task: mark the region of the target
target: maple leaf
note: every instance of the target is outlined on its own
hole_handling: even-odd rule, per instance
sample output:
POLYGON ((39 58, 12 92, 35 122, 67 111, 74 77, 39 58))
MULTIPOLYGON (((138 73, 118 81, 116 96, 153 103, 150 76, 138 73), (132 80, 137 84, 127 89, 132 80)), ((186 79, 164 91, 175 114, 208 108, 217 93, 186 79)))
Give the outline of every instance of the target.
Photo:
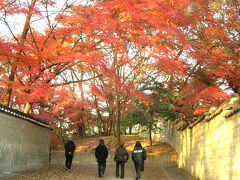
POLYGON ((103 94, 96 86, 92 86, 91 89, 91 93, 96 96, 102 99, 106 99, 105 98, 103 94))

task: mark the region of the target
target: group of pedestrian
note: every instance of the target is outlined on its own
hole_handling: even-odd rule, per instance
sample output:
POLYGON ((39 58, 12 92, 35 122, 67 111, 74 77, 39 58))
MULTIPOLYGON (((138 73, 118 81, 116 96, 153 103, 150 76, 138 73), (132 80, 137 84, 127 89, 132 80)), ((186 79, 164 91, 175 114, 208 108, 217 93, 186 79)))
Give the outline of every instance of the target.
MULTIPOLYGON (((137 141, 134 148, 132 152, 132 160, 133 160, 136 172, 136 180, 140 179, 140 172, 145 170, 144 169, 144 160, 146 160, 146 150, 144 149, 139 141, 137 141)), ((119 176, 119 167, 121 170, 120 178, 124 179, 124 170, 125 164, 129 159, 129 155, 127 151, 124 147, 124 142, 120 141, 118 146, 115 151, 114 160, 116 163, 116 178, 120 177, 119 176)), ((98 176, 103 179, 106 166, 106 160, 108 156, 108 150, 104 143, 104 139, 101 139, 98 146, 96 147, 95 152, 95 156, 97 160, 98 166, 98 176)), ((65 150, 66 162, 66 169, 70 171, 71 167, 72 161, 76 147, 73 141, 69 140, 64 146, 65 150)))

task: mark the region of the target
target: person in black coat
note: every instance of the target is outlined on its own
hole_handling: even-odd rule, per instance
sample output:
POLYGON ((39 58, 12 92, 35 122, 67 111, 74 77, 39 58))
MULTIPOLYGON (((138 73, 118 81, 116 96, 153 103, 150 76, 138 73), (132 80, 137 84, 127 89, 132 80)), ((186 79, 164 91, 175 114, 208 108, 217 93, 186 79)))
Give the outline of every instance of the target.
POLYGON ((66 169, 69 170, 71 169, 72 161, 74 156, 74 152, 76 148, 76 147, 73 141, 72 140, 68 140, 70 141, 66 142, 64 146, 66 159, 66 169))
POLYGON ((103 179, 104 175, 104 174, 106 166, 106 160, 108 156, 108 150, 106 146, 104 145, 104 141, 102 138, 99 142, 99 144, 95 150, 95 155, 97 159, 98 165, 98 173, 99 177, 102 177, 103 179))
POLYGON ((144 149, 139 141, 137 141, 133 150, 132 155, 132 159, 134 163, 136 172, 136 180, 138 180, 140 177, 140 171, 144 171, 144 160, 146 160, 146 150, 144 149))

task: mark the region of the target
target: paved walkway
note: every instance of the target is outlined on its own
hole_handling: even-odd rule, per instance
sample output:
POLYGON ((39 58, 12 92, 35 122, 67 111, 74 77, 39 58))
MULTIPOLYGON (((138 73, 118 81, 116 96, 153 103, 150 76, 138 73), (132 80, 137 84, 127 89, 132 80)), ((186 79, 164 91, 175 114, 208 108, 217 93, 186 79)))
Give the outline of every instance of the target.
MULTIPOLYGON (((63 165, 54 165, 52 164, 47 167, 37 171, 31 172, 21 175, 10 178, 6 178, 6 180, 96 180, 100 179, 107 180, 115 180, 115 166, 113 165, 107 165, 106 169, 105 176, 104 178, 98 178, 97 173, 97 166, 93 164, 85 164, 77 165, 79 164, 74 164, 71 171, 69 172, 64 169, 63 165)), ((141 173, 141 180, 191 180, 193 179, 183 174, 178 168, 174 167, 145 167, 145 171, 141 173)), ((130 163, 126 166, 125 175, 125 180, 134 180, 135 178, 135 172, 134 167, 130 165, 130 163)))
MULTIPOLYGON (((30 172, 27 172, 21 175, 15 176, 10 178, 6 178, 3 180, 99 180, 116 180, 115 173, 115 162, 113 161, 114 153, 109 153, 107 161, 107 165, 104 178, 98 178, 97 167, 96 159, 94 153, 86 153, 76 152, 73 161, 72 169, 70 172, 66 171, 64 167, 65 159, 64 152, 53 152, 51 160, 52 164, 42 169, 30 172)), ((153 154, 149 153, 146 161, 145 162, 145 170, 141 174, 141 180, 193 180, 193 178, 184 171, 182 169, 178 169, 176 163, 177 154, 174 152, 165 151, 168 152, 166 154, 163 148, 162 153, 158 154, 153 154)), ((131 159, 126 163, 125 168, 125 180, 135 180, 135 171, 133 163, 131 159)), ((168 147, 164 144, 165 149, 168 147)))

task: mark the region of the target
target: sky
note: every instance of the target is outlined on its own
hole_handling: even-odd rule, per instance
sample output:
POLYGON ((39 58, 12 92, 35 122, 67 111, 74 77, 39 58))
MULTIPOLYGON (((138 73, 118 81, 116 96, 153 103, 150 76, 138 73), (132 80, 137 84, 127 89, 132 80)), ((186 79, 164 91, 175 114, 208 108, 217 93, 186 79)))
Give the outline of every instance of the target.
MULTIPOLYGON (((4 20, 8 23, 11 30, 15 36, 21 34, 26 20, 26 16, 23 14, 12 15, 4 16, 3 11, 2 12, 0 8, 0 38, 7 39, 11 38, 12 37, 11 33, 4 20)), ((72 3, 77 4, 86 4, 84 5, 91 3, 90 0, 53 0, 56 4, 52 7, 48 6, 51 20, 53 22, 56 15, 56 12, 60 12, 58 11, 65 5, 66 1, 68 5, 72 3)), ((38 31, 44 31, 44 30, 47 26, 46 14, 46 10, 44 6, 40 6, 39 10, 44 18, 41 19, 34 17, 31 18, 31 26, 38 29, 38 31)), ((32 0, 18 0, 17 3, 24 4, 24 3, 30 5, 31 1, 32 0)))
MULTIPOLYGON (((7 41, 13 38, 11 32, 16 36, 21 35, 23 30, 26 19, 26 15, 24 14, 10 15, 5 16, 1 10, 0 8, 0 39, 4 39, 7 41)), ((66 2, 69 4, 73 3, 78 4, 86 4, 92 3, 88 0, 53 0, 56 4, 52 7, 48 7, 49 9, 50 19, 53 23, 57 13, 58 12, 64 7, 66 2)), ((48 22, 46 18, 46 10, 44 6, 42 5, 43 6, 38 6, 41 14, 43 18, 37 18, 33 16, 31 19, 31 27, 34 27, 39 32, 44 32, 44 31, 48 25, 48 22)), ((17 3, 25 3, 29 6, 31 4, 31 0, 17 0, 17 3)), ((83 87, 87 92, 90 88, 84 84, 83 83, 83 87)), ((79 91, 78 87, 76 87, 76 91, 79 91)), ((69 74, 69 71, 65 73, 69 74)))

